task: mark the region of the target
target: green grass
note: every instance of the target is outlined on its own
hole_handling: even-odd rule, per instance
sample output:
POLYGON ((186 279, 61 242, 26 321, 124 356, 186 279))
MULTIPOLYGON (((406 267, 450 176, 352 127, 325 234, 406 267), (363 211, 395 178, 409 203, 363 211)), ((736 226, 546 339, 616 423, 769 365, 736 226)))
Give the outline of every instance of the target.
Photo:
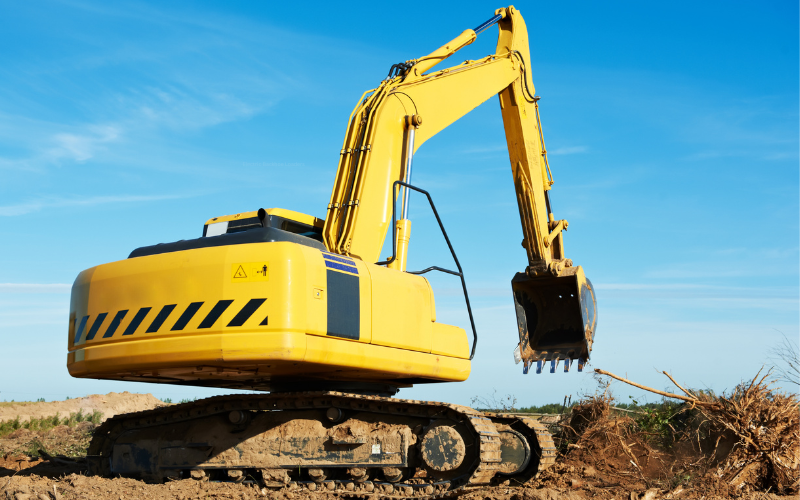
POLYGON ((567 413, 572 409, 570 408, 578 403, 572 403, 565 405, 562 403, 551 403, 540 406, 529 406, 531 407, 517 409, 516 411, 522 413, 556 414, 567 413))
POLYGON ((91 413, 84 413, 82 409, 77 412, 70 413, 68 417, 62 417, 58 414, 49 417, 33 418, 29 420, 23 421, 18 416, 13 420, 7 420, 0 423, 0 437, 7 435, 19 429, 27 429, 33 431, 44 431, 62 425, 73 427, 82 422, 91 422, 96 425, 99 424, 102 418, 102 413, 96 410, 91 413))

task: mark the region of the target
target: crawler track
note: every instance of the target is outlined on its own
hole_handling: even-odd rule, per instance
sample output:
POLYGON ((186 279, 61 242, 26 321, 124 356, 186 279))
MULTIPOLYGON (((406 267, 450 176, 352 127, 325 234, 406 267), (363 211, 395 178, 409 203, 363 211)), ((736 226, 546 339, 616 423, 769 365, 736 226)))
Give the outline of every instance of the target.
POLYGON ((359 496, 374 494, 389 498, 438 498, 457 495, 475 486, 483 486, 506 480, 524 482, 555 461, 555 448, 548 432, 535 420, 500 414, 486 414, 459 405, 330 392, 305 392, 258 395, 236 395, 215 397, 175 406, 117 416, 108 420, 97 429, 89 449, 89 473, 107 476, 121 474, 158 482, 167 478, 186 477, 257 481, 270 487, 334 492, 341 496, 359 496), (530 460, 510 474, 505 472, 501 436, 503 429, 513 429, 516 435, 525 435, 531 452, 530 460), (450 434, 436 434, 435 429, 445 427, 462 442, 463 453, 456 454, 448 441, 425 450, 444 450, 441 467, 423 457, 420 446, 450 434), (309 425, 309 434, 290 435, 289 429, 299 421, 309 425), (359 425, 366 431, 352 432, 359 425))

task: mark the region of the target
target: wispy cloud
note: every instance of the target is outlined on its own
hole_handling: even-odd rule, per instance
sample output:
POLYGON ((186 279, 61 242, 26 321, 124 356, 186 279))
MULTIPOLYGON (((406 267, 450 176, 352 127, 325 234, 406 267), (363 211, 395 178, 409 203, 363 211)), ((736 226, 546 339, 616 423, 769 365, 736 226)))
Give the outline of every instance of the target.
POLYGON ((614 290, 625 291, 668 290, 679 291, 707 289, 730 289, 730 287, 723 287, 684 283, 674 284, 653 284, 631 283, 596 283, 595 288, 599 290, 614 290))
MULTIPOLYGON (((128 169, 175 170, 172 164, 187 160, 181 141, 203 129, 258 116, 293 94, 306 92, 304 99, 328 99, 324 94, 337 92, 325 86, 321 87, 311 74, 299 69, 313 66, 322 71, 331 60, 344 60, 364 50, 351 42, 311 33, 291 32, 250 17, 195 9, 177 9, 137 2, 111 5, 66 1, 52 7, 59 13, 102 28, 97 30, 76 29, 59 39, 65 50, 42 50, 36 62, 22 56, 0 67, 0 77, 7 83, 0 93, 0 169, 43 172, 52 167, 72 164, 113 165, 118 173, 128 169), (154 161, 129 161, 157 150, 154 161), (300 60, 291 54, 297 51, 307 54, 300 60), (130 34, 148 32, 147 38, 130 34)), ((52 34, 44 31, 38 34, 47 41, 52 34)))
POLYGON ((21 203, 13 205, 0 206, 0 216, 19 216, 49 208, 56 208, 80 206, 92 206, 106 204, 147 202, 176 199, 188 198, 196 195, 182 194, 184 195, 132 195, 102 196, 79 198, 45 198, 21 203))
POLYGON ((462 154, 473 154, 488 153, 507 152, 507 145, 503 144, 502 145, 482 146, 473 147, 465 148, 459 152, 462 154))
POLYGON ((69 310, 67 303, 68 297, 62 297, 55 295, 51 300, 46 307, 39 303, 34 308, 31 304, 19 305, 13 309, 0 307, 0 328, 9 331, 9 329, 38 325, 61 325, 65 332, 69 310))
POLYGON ((0 150, 4 149, 5 157, 0 157, 0 168, 10 168, 20 170, 43 170, 47 167, 62 165, 69 162, 82 163, 93 159, 99 153, 107 151, 112 144, 120 142, 124 136, 124 127, 117 123, 107 122, 87 123, 69 123, 0 112, 0 150), (15 150, 13 157, 8 153, 15 150))
POLYGON ((72 285, 68 284, 62 284, 58 283, 54 284, 42 284, 20 283, 0 283, 0 293, 11 293, 15 294, 22 293, 54 293, 58 294, 65 293, 69 293, 72 285))
MULTIPOLYGON (((197 87, 188 82, 173 81, 169 84, 156 87, 150 86, 130 90, 116 95, 116 100, 121 112, 126 115, 129 127, 135 129, 143 127, 166 127, 176 130, 188 130, 204 128, 227 122, 248 118, 265 110, 276 102, 276 97, 263 96, 258 102, 248 96, 233 95, 237 92, 235 86, 216 90, 197 87)), ((272 82, 260 82, 259 87, 265 91, 272 88, 276 94, 281 93, 272 82)))
POLYGON ((657 303, 661 309, 725 309, 737 312, 750 309, 764 309, 786 311, 798 310, 798 289, 794 287, 755 287, 712 285, 685 283, 660 284, 648 283, 597 283, 595 287, 597 291, 598 300, 605 300, 615 308, 623 310, 636 309, 631 303, 642 300, 657 303))
MULTIPOLYGON (((507 153, 509 147, 505 144, 498 144, 494 145, 478 146, 464 148, 459 151, 460 154, 467 154, 471 155, 475 154, 498 153, 507 153)), ((577 154, 587 152, 589 148, 586 146, 573 146, 571 147, 562 147, 547 151, 548 155, 564 155, 577 154)))
POLYGON ((649 279, 679 279, 684 280, 688 279, 723 278, 737 278, 757 276, 784 276, 788 273, 797 273, 797 262, 787 262, 784 266, 767 267, 767 266, 755 268, 751 266, 738 265, 730 262, 715 261, 705 262, 678 262, 647 270, 642 277, 649 279))
POLYGON ((548 155, 566 155, 583 153, 588 151, 588 148, 585 146, 575 146, 573 147, 564 147, 547 151, 548 155))
POLYGON ((98 149, 104 144, 117 140, 120 135, 120 131, 117 127, 106 125, 104 126, 89 126, 89 134, 58 133, 54 135, 53 140, 56 144, 55 148, 50 149, 47 154, 54 159, 67 158, 75 161, 81 163, 93 157, 98 149))

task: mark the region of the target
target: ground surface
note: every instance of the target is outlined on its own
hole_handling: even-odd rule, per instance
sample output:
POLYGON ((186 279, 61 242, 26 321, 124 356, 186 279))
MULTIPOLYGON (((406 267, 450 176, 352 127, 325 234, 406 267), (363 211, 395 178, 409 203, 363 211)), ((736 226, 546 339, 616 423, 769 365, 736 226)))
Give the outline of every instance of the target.
MULTIPOLYGON (((205 482, 188 479, 162 484, 149 484, 132 479, 87 477, 79 451, 85 450, 95 424, 82 422, 73 427, 61 426, 45 431, 17 430, 0 438, 0 499, 21 500, 60 500, 79 499, 115 500, 160 498, 181 500, 198 499, 253 499, 257 498, 321 500, 325 498, 337 498, 336 494, 326 495, 304 491, 270 490, 251 484, 205 482)), ((689 488, 665 480, 657 483, 625 474, 599 473, 585 453, 569 453, 535 480, 523 485, 507 485, 474 489, 459 498, 466 500, 490 499, 501 500, 556 500, 609 499, 632 500, 738 498, 747 499, 779 499, 792 498, 733 489, 712 479, 696 482, 689 488)), ((105 412, 105 418, 117 413, 148 409, 163 404, 151 395, 112 393, 104 396, 93 396, 60 402, 16 405, 16 413, 7 406, 0 409, 0 420, 28 416, 39 418, 57 413, 64 415, 82 409, 86 412, 97 410, 105 412)), ((618 466, 622 472, 626 458, 621 458, 618 466)), ((604 465, 616 466, 606 459, 604 465)))
POLYGON ((150 409, 166 404, 150 394, 133 394, 128 392, 116 393, 112 392, 104 395, 94 395, 62 401, 35 403, 26 402, 18 403, 0 403, 0 421, 11 420, 18 417, 22 420, 28 420, 32 418, 40 418, 58 414, 63 417, 81 410, 88 414, 98 411, 103 414, 103 420, 119 414, 150 409))

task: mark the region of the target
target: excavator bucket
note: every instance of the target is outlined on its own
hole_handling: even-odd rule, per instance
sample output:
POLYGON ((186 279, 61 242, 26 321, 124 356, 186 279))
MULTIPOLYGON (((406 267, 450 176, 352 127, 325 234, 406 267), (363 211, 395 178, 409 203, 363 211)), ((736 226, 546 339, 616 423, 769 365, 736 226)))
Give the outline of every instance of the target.
POLYGON ((536 362, 536 372, 540 374, 546 360, 551 362, 550 372, 555 372, 559 361, 564 361, 564 371, 568 371, 573 360, 578 360, 579 372, 588 360, 592 347, 597 318, 595 294, 591 282, 585 277, 581 266, 566 268, 566 275, 558 276, 530 277, 524 273, 518 273, 512 280, 512 284, 520 341, 514 356, 517 362, 523 361, 523 372, 527 373, 531 365, 536 362))

